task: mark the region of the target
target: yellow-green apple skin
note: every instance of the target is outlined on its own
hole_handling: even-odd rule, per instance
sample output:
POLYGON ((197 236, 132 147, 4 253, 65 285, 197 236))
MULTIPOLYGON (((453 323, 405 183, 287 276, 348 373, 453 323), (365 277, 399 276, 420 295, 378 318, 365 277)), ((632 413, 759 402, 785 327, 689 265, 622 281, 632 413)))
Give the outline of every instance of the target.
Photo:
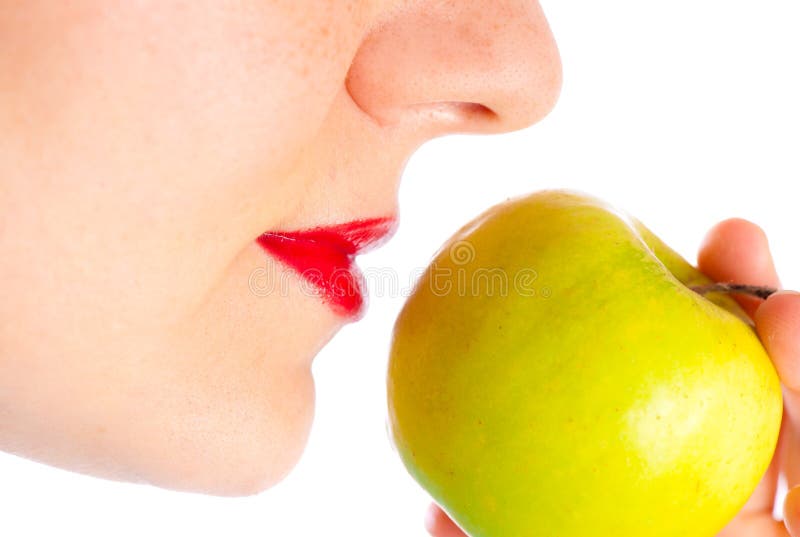
POLYGON ((389 427, 395 446, 411 474, 471 537, 713 537, 741 509, 767 468, 776 444, 782 415, 781 389, 775 370, 745 315, 730 297, 718 292, 702 296, 688 287, 710 281, 635 220, 588 195, 569 191, 544 191, 497 205, 460 230, 439 252, 407 302, 395 326, 388 375, 389 427))

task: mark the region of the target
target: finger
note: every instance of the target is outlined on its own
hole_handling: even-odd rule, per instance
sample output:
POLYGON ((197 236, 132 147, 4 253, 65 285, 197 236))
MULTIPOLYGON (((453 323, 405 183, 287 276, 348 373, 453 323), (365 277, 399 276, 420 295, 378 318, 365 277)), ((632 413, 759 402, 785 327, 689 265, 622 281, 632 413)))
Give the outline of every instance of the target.
POLYGON ((800 537, 800 487, 795 487, 790 490, 787 495, 784 504, 783 510, 784 518, 784 522, 791 536, 792 537, 800 537))
MULTIPOLYGON (((716 282, 769 286, 779 288, 780 284, 773 262, 766 235, 760 227, 746 220, 734 218, 722 222, 713 227, 705 237, 698 256, 698 268, 716 282)), ((733 295, 751 317, 763 301, 755 297, 743 295, 733 295)))
POLYGON ((770 297, 758 308, 755 314, 756 329, 777 370, 784 388, 784 397, 785 415, 791 426, 786 432, 783 467, 790 487, 800 483, 800 294, 788 291, 782 291, 770 297))
POLYGON ((435 505, 431 505, 427 513, 425 523, 427 531, 434 537, 466 537, 465 535, 439 507, 435 505))
POLYGON ((782 291, 769 297, 755 312, 756 329, 778 372, 782 382, 791 392, 800 393, 800 293, 789 291, 782 291))

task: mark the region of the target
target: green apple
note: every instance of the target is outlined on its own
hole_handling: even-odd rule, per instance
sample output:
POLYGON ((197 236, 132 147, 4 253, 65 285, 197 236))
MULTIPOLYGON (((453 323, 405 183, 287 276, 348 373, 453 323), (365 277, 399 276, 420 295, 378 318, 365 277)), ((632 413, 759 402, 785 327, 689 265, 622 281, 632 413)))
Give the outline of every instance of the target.
POLYGON ((471 537, 712 537, 741 509, 763 475, 774 452, 782 415, 781 389, 775 370, 746 316, 728 295, 715 291, 703 295, 696 289, 711 282, 638 222, 595 198, 569 191, 546 191, 500 203, 460 230, 437 254, 400 314, 395 327, 388 374, 389 425, 393 441, 409 472, 471 537))

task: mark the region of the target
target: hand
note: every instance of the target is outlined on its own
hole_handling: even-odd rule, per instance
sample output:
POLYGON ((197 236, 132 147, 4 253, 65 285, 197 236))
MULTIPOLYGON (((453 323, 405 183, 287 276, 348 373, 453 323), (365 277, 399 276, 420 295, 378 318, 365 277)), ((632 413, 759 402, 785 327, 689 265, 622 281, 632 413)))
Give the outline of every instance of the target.
MULTIPOLYGON (((783 506, 785 524, 772 518, 778 477, 781 473, 785 475, 790 487, 800 484, 800 463, 794 459, 800 458, 800 293, 782 291, 764 300, 748 296, 735 296, 740 304, 755 321, 757 333, 772 359, 782 382, 784 397, 784 419, 775 455, 763 479, 744 507, 717 537, 800 537, 800 486, 791 489, 783 506)), ((740 219, 731 219, 718 224, 708 233, 698 256, 698 267, 714 281, 780 287, 764 232, 754 224, 740 219)), ((466 537, 442 510, 433 505, 426 518, 426 526, 432 537, 466 537)))

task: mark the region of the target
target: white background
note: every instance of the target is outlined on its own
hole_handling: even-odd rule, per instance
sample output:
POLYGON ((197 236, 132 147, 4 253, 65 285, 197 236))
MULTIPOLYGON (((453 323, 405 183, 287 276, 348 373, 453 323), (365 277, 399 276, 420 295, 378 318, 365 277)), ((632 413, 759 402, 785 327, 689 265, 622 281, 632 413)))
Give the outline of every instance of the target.
MULTIPOLYGON (((427 143, 409 160, 401 193, 401 228, 392 243, 362 259, 362 267, 393 267, 405 292, 412 276, 451 233, 486 207, 507 197, 542 188, 571 187, 597 195, 636 215, 692 262, 704 232, 718 220, 735 215, 752 219, 768 231, 785 287, 800 288, 800 200, 800 2, 792 0, 737 1, 733 0, 613 1, 543 1, 561 49, 565 75, 563 93, 555 111, 543 122, 525 131, 499 136, 449 136, 427 143)), ((422 517, 428 498, 408 477, 390 447, 385 430, 384 376, 391 327, 405 296, 385 290, 374 293, 366 320, 344 329, 318 357, 315 368, 318 390, 317 418, 307 452, 293 474, 281 485, 258 496, 240 499, 222 499, 91 479, 5 455, 0 455, 0 535, 80 535, 393 536, 423 536, 422 517)))

